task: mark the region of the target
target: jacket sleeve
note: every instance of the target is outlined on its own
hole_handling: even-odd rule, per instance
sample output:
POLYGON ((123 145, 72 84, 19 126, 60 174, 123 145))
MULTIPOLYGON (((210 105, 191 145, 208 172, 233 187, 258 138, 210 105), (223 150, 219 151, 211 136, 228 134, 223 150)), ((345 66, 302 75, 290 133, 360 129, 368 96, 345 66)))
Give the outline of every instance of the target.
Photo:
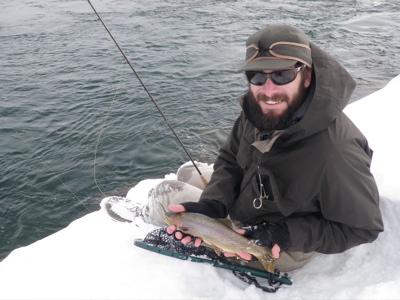
POLYGON ((290 217, 285 220, 291 236, 291 246, 288 251, 296 251, 309 252, 314 251, 327 254, 334 253, 339 253, 358 245, 374 241, 383 229, 383 223, 379 203, 379 194, 374 178, 370 171, 372 152, 369 148, 366 140, 355 139, 352 143, 338 149, 332 149, 332 153, 327 153, 323 171, 316 183, 320 185, 319 197, 315 201, 320 208, 320 212, 301 216, 290 217))
POLYGON ((243 170, 238 164, 236 158, 238 152, 240 140, 243 130, 244 113, 242 113, 236 121, 224 145, 220 148, 218 156, 214 164, 214 171, 210 180, 203 192, 200 199, 213 199, 222 202, 226 207, 228 211, 233 206, 238 195, 239 194, 240 186, 243 176, 243 170))

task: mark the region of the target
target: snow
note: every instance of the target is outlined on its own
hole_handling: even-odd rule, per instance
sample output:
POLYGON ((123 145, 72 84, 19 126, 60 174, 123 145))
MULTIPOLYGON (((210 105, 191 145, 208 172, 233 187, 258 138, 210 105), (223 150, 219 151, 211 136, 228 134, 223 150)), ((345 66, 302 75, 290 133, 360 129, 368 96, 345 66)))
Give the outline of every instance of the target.
MULTIPOLYGON (((400 161, 397 155, 400 144, 397 135, 397 113, 400 107, 400 75, 388 83, 386 87, 348 106, 345 111, 367 137, 374 152, 372 169, 381 194, 381 208, 384 216, 385 230, 374 243, 359 246, 340 254, 330 255, 317 254, 304 268, 289 272, 294 281, 293 286, 284 286, 275 294, 267 294, 238 280, 230 271, 215 268, 209 265, 183 261, 153 253, 134 246, 133 241, 137 238, 144 238, 147 233, 157 227, 138 220, 133 223, 123 223, 112 221, 103 210, 91 213, 73 222, 66 228, 50 236, 25 247, 14 250, 0 265, 0 299, 289 299, 400 299, 400 240, 395 231, 400 221, 400 186, 397 179, 400 161)), ((141 182, 128 193, 127 197, 142 202, 146 201, 148 189, 159 183, 161 179, 149 179, 141 182)), ((175 178, 175 174, 168 174, 167 179, 175 178)))

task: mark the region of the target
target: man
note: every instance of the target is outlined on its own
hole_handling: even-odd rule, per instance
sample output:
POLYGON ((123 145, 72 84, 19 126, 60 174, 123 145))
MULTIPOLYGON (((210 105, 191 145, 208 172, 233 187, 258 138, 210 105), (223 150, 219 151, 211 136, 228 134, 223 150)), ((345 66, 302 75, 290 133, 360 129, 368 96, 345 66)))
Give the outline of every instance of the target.
MULTIPOLYGON (((285 271, 304 265, 314 253, 339 253, 358 245, 374 241, 383 229, 377 186, 370 171, 372 153, 364 136, 342 111, 347 104, 355 86, 355 82, 345 69, 333 58, 308 40, 304 33, 295 27, 286 25, 271 25, 258 31, 249 37, 246 44, 246 61, 240 71, 244 71, 249 83, 249 92, 238 100, 243 110, 235 123, 226 143, 222 146, 209 182, 202 192, 195 191, 186 183, 167 182, 153 189, 145 214, 150 222, 155 220, 156 203, 162 203, 175 212, 185 211, 201 213, 214 218, 231 218, 239 228, 238 232, 256 239, 259 244, 272 247, 278 269, 285 271)), ((187 243, 191 237, 175 231, 175 226, 170 226, 166 230, 187 243)), ((252 258, 248 253, 236 253, 246 260, 252 258)))

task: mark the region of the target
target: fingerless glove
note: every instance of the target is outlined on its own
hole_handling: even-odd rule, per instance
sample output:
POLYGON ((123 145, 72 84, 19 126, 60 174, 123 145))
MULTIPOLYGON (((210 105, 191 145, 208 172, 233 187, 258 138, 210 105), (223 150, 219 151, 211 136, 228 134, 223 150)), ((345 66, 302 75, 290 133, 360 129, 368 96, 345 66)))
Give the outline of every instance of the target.
POLYGON ((281 222, 277 223, 265 223, 252 226, 242 227, 245 231, 244 235, 247 237, 254 238, 257 244, 263 246, 272 247, 273 243, 279 244, 281 251, 285 251, 289 248, 290 240, 290 235, 288 230, 287 225, 281 222))
POLYGON ((202 199, 198 202, 185 202, 180 204, 184 206, 184 207, 187 212, 191 212, 198 213, 205 215, 212 218, 225 218, 227 217, 226 206, 222 203, 216 200, 208 199, 202 199))

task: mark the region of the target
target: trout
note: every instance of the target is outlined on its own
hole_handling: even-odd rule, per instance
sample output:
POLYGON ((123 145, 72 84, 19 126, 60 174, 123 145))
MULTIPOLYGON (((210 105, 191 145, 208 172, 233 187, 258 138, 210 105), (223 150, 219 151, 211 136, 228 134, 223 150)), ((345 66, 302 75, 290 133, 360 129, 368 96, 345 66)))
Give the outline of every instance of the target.
POLYGON ((164 217, 167 224, 176 226, 180 230, 193 236, 201 238, 206 243, 212 246, 216 251, 233 253, 240 258, 236 253, 240 251, 249 253, 256 257, 265 269, 270 273, 274 273, 274 265, 275 259, 272 255, 270 248, 262 246, 256 244, 254 240, 249 239, 241 235, 232 229, 231 223, 229 224, 230 220, 226 219, 214 219, 202 214, 186 212, 181 213, 166 213, 164 217))

